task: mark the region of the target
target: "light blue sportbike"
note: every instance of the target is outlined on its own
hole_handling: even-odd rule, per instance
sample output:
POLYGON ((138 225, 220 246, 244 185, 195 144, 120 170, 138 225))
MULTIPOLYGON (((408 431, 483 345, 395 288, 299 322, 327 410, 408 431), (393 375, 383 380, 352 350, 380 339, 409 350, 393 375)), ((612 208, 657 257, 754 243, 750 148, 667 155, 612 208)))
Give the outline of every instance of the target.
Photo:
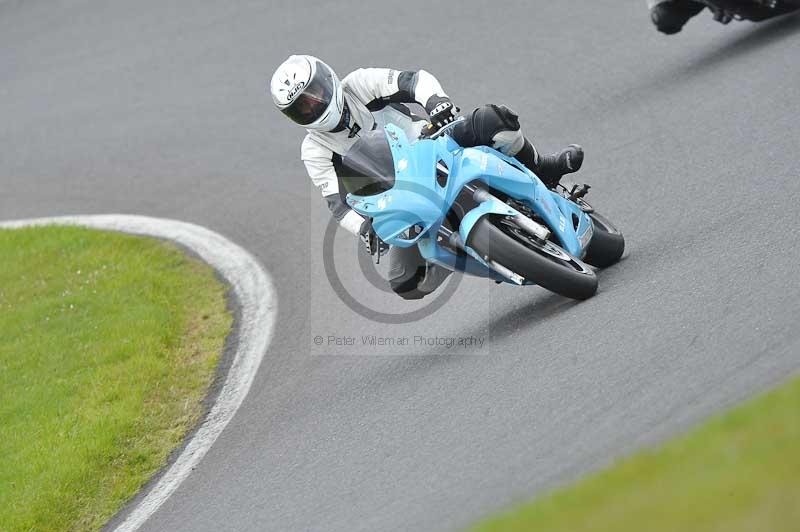
POLYGON ((447 134, 454 122, 427 138, 418 140, 411 129, 390 123, 363 135, 351 148, 342 161, 351 177, 343 178, 349 207, 369 219, 378 237, 392 246, 417 246, 424 259, 448 269, 517 285, 538 285, 569 298, 586 299, 595 294, 598 281, 590 266, 605 267, 619 260, 624 250, 624 239, 621 233, 582 199, 588 187, 548 189, 537 176, 516 160, 488 147, 462 148, 447 134))

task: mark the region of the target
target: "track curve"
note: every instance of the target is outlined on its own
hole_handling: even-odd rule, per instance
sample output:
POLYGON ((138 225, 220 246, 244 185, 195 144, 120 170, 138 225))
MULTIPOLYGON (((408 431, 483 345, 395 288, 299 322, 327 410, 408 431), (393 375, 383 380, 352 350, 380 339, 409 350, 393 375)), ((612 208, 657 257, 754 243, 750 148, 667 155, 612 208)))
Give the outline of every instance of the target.
MULTIPOLYGON (((272 274, 281 304, 271 349, 242 407, 191 476, 140 530, 445 530, 464 526, 480 516, 585 473, 638 446, 654 442, 795 372, 800 366, 800 284, 796 280, 800 233, 793 214, 800 189, 796 159, 798 140, 800 18, 792 17, 756 26, 744 23, 721 27, 703 15, 672 39, 655 33, 640 3, 563 1, 533 8, 528 1, 507 2, 502 13, 486 3, 468 2, 455 7, 421 2, 388 5, 362 2, 246 3, 122 1, 47 2, 0 0, 0 219, 111 211, 188 220, 229 236, 258 257, 272 274), (363 65, 421 68, 434 72, 463 110, 490 100, 507 104, 522 116, 524 128, 544 150, 579 141, 588 150, 582 177, 595 186, 589 199, 627 235, 627 259, 599 275, 600 292, 587 302, 574 303, 536 289, 522 290, 465 279, 452 299, 431 318, 398 327, 371 323, 350 312, 336 297, 320 272, 319 239, 329 215, 309 185, 297 156, 302 133, 271 109, 265 87, 272 68, 292 51, 320 54, 341 73, 363 65), (314 335, 482 336, 486 343, 461 355, 441 347, 376 350, 315 347, 314 335), (353 27, 352 11, 367 25, 353 27)), ((355 284, 360 275, 345 243, 340 273, 359 295, 400 311, 404 303, 355 284)))

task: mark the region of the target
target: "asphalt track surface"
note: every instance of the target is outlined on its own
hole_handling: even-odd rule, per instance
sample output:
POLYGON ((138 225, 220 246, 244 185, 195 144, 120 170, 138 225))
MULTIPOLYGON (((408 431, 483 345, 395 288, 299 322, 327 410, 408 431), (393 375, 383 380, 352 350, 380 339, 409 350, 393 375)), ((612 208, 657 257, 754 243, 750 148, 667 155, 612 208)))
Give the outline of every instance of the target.
MULTIPOLYGON (((640 446, 651 444, 783 379, 800 368, 800 310, 797 147, 800 136, 800 18, 721 27, 704 15, 675 38, 662 37, 651 28, 642 2, 506 2, 502 11, 488 4, 329 2, 286 3, 31 1, 0 1, 0 218, 119 212, 174 218, 203 225, 234 240, 262 260, 275 281, 280 305, 275 336, 245 403, 194 472, 142 530, 449 530, 582 475, 640 446), (366 320, 340 303, 321 271, 320 240, 328 215, 297 159, 302 132, 272 110, 264 88, 274 66, 292 51, 320 54, 341 73, 362 65, 424 68, 435 73, 463 109, 488 101, 508 104, 523 116, 523 127, 543 150, 579 141, 588 151, 581 177, 595 186, 589 199, 624 230, 629 247, 624 262, 599 274, 600 292, 591 300, 576 304, 537 288, 520 289, 464 278, 453 297, 434 315, 409 325, 385 325, 366 320), (466 350, 426 347, 315 346, 313 336, 350 335, 480 337, 485 344, 466 350)), ((343 238, 336 257, 340 275, 357 297, 390 313, 413 307, 358 281, 354 243, 343 238)))

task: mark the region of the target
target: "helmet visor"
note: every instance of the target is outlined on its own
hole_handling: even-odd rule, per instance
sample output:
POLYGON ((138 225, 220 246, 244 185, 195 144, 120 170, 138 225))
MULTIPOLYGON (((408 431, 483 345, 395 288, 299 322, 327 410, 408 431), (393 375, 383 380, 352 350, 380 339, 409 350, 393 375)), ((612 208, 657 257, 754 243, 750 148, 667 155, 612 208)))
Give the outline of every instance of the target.
POLYGON ((300 94, 296 95, 290 105, 281 111, 294 121, 301 125, 311 124, 319 119, 324 113, 332 101, 334 92, 334 75, 327 66, 317 61, 314 75, 307 85, 301 89, 300 94))

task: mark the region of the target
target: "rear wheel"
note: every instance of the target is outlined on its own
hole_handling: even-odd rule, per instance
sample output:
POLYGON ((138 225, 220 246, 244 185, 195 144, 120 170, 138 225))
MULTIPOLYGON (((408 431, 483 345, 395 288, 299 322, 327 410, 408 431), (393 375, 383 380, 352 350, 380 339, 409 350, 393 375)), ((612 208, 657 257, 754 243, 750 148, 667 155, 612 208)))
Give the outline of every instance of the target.
POLYGON ((607 267, 619 261, 624 251, 625 243, 623 235, 608 219, 596 212, 589 213, 593 223, 593 236, 588 246, 584 261, 594 266, 601 268, 607 267))
POLYGON ((524 278, 560 295, 575 299, 587 299, 596 293, 598 283, 595 274, 586 264, 574 257, 552 242, 538 240, 526 233, 506 217, 483 217, 476 224, 472 231, 468 245, 483 257, 498 263, 524 278))

